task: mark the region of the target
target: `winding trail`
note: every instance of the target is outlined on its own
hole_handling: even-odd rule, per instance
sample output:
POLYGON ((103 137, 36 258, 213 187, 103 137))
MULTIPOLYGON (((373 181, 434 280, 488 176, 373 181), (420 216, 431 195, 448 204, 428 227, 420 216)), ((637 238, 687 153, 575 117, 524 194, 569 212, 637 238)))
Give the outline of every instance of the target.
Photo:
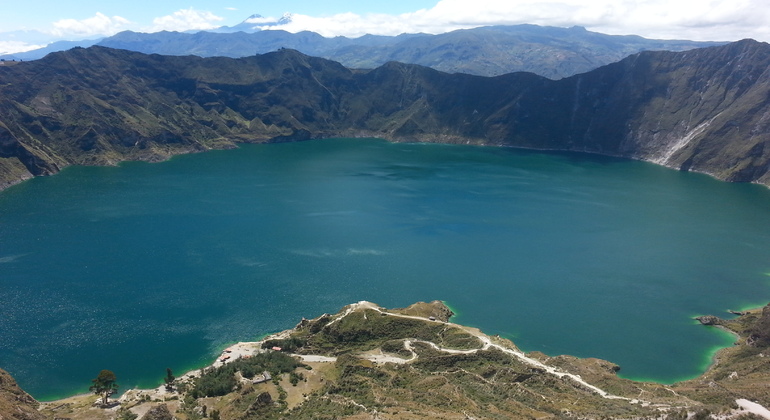
MULTIPOLYGON (((433 342, 424 340, 404 339, 404 348, 412 354, 408 359, 385 354, 380 351, 358 356, 377 363, 405 364, 415 361, 419 357, 413 346, 414 343, 421 343, 429 346, 438 351, 450 354, 474 354, 482 350, 496 349, 510 355, 531 366, 560 378, 568 378, 586 390, 607 399, 622 400, 632 404, 639 404, 643 406, 656 405, 661 409, 668 406, 655 404, 640 398, 631 398, 615 395, 587 382, 578 375, 567 372, 528 356, 520 350, 494 343, 490 337, 477 329, 453 323, 420 316, 408 315, 390 312, 373 303, 366 301, 361 301, 348 306, 345 311, 328 322, 326 326, 332 325, 359 310, 371 309, 384 315, 437 323, 462 329, 480 340, 482 346, 476 349, 462 350, 442 347, 433 342)), ((265 340, 289 337, 294 329, 273 334, 258 342, 242 342, 231 346, 225 352, 235 359, 261 351, 261 345, 265 340)), ((155 389, 143 390, 137 389, 126 391, 119 401, 123 403, 140 400, 147 396, 154 398, 163 398, 169 394, 179 395, 174 392, 170 392, 162 385, 155 389)), ((739 407, 723 419, 747 413, 751 413, 770 420, 770 410, 755 402, 740 398, 736 402, 739 407)), ((337 357, 332 356, 292 354, 305 362, 332 363, 337 361, 337 357)), ((201 370, 194 370, 183 375, 180 380, 188 380, 200 374, 201 370)), ((218 358, 212 366, 220 366, 228 361, 218 358)), ((667 389, 676 394, 672 389, 667 389)))
POLYGON ((585 381, 578 375, 563 371, 555 367, 547 365, 536 359, 527 356, 524 352, 506 347, 493 343, 489 337, 478 330, 449 322, 439 321, 433 321, 424 317, 394 313, 384 310, 376 304, 366 301, 362 301, 350 305, 346 311, 326 325, 331 325, 357 310, 369 309, 374 310, 384 315, 413 319, 430 322, 441 322, 447 325, 459 328, 473 335, 483 343, 482 347, 478 349, 462 350, 441 347, 431 341, 417 340, 405 340, 405 348, 413 353, 410 359, 373 355, 364 358, 377 362, 384 361, 402 364, 410 362, 416 359, 417 355, 411 347, 411 343, 418 342, 426 344, 439 351, 451 354, 473 354, 483 350, 496 349, 515 357, 525 363, 561 378, 567 377, 583 387, 607 399, 625 400, 633 404, 641 403, 646 405, 652 403, 636 399, 615 395, 601 389, 585 381))
MULTIPOLYGON (((496 349, 512 356, 524 363, 560 378, 568 378, 585 390, 607 399, 626 401, 630 404, 639 404, 646 407, 651 406, 664 410, 668 408, 689 408, 689 406, 671 406, 667 404, 654 404, 640 398, 645 391, 640 389, 639 397, 632 398, 615 395, 585 381, 578 375, 567 372, 528 356, 520 350, 496 343, 487 335, 475 328, 421 316, 408 315, 390 312, 369 301, 361 301, 348 306, 346 310, 329 321, 326 326, 332 325, 359 310, 371 309, 383 315, 412 319, 459 328, 479 339, 482 344, 480 348, 463 350, 442 347, 431 341, 412 339, 404 339, 404 349, 412 353, 408 359, 385 354, 381 350, 357 356, 378 363, 406 364, 417 360, 419 356, 413 346, 414 342, 427 345, 438 351, 450 354, 474 354, 482 350, 496 349)), ((170 397, 179 397, 178 390, 167 390, 163 384, 153 389, 129 389, 117 401, 123 404, 133 403, 132 413, 143 415, 151 407, 141 403, 148 400, 165 400, 170 397)), ((259 341, 251 342, 241 342, 233 345, 224 351, 223 355, 230 355, 229 359, 218 357, 211 366, 216 367, 227 363, 231 360, 249 356, 262 351, 262 345, 266 340, 288 338, 296 329, 289 329, 266 337, 259 341)), ((770 410, 756 402, 741 398, 736 400, 737 408, 716 418, 729 419, 749 413, 770 420, 770 410)), ((332 356, 291 354, 307 363, 333 363, 337 361, 337 357, 332 356)), ((180 382, 188 382, 201 375, 202 369, 188 372, 176 379, 180 382)), ((82 395, 43 404, 54 407, 70 404, 82 395)), ((372 410, 354 401, 345 401, 358 406, 374 415, 375 419, 380 418, 376 410, 372 410)), ((665 388, 674 394, 678 395, 673 389, 665 388)), ((115 411, 120 405, 115 405, 115 411)))
MULTIPOLYGON (((645 407, 657 404, 637 398, 631 398, 615 395, 585 381, 578 375, 563 371, 555 367, 547 365, 536 359, 529 357, 522 351, 493 343, 489 336, 477 329, 449 322, 435 321, 424 317, 407 315, 389 312, 371 302, 362 301, 350 306, 350 311, 346 315, 358 308, 374 310, 384 315, 421 320, 431 322, 441 322, 447 325, 459 328, 471 334, 480 340, 483 344, 480 349, 460 350, 441 347, 432 342, 421 340, 405 340, 404 345, 412 354, 411 359, 392 358, 396 359, 395 363, 408 363, 419 357, 411 346, 414 341, 424 343, 439 351, 452 354, 473 354, 481 350, 487 350, 491 348, 497 349, 514 357, 527 364, 545 371, 560 378, 569 378, 586 389, 606 399, 621 400, 627 401, 631 404, 640 404, 645 407)), ((748 399, 737 399, 738 410, 727 416, 731 419, 734 414, 751 413, 760 417, 770 420, 770 409, 748 399)), ((676 394, 672 389, 668 390, 676 394)))

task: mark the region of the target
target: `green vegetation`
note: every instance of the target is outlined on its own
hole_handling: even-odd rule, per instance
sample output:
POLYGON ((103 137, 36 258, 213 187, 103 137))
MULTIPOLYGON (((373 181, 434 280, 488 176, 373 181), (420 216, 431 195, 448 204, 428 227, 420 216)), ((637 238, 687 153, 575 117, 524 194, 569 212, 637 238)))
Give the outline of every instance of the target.
POLYGON ((304 375, 300 372, 291 371, 290 373, 289 371, 290 378, 290 382, 293 386, 297 386, 298 382, 304 380, 306 380, 305 379, 304 375))
POLYGON ((770 184, 770 149, 765 147, 769 134, 766 70, 770 65, 769 45, 746 40, 722 46, 679 53, 646 52, 574 77, 554 81, 529 73, 513 73, 493 78, 444 73, 424 67, 390 62, 370 71, 352 71, 333 61, 310 57, 289 49, 238 59, 157 56, 99 47, 50 54, 42 59, 0 68, 0 134, 5 150, 0 167, 0 189, 31 176, 51 174, 70 164, 107 165, 123 160, 161 160, 175 154, 234 146, 238 142, 289 141, 351 135, 410 141, 483 144, 599 153, 652 161, 687 170, 706 172, 726 180, 770 184), (679 140, 689 139, 685 148, 679 140))
POLYGON ((205 369, 200 377, 196 379, 193 388, 188 392, 193 398, 223 396, 237 389, 238 383, 235 375, 238 371, 243 378, 250 378, 265 371, 270 372, 273 377, 277 377, 283 373, 293 372, 296 368, 305 366, 292 357, 280 352, 269 351, 257 354, 249 358, 240 358, 217 368, 211 367, 205 369))
POLYGON ((172 371, 169 367, 166 370, 166 377, 164 378, 165 386, 168 391, 170 391, 173 389, 173 385, 175 380, 175 376, 174 376, 172 371))
MULTIPOLYGON (((182 393, 175 415, 182 420, 200 420, 208 415, 215 420, 246 419, 305 419, 384 418, 395 420, 438 418, 481 418, 498 419, 521 418, 661 418, 673 419, 726 417, 729 410, 737 408, 736 398, 746 398, 770 407, 770 391, 767 387, 770 369, 764 359, 769 346, 753 337, 770 319, 770 304, 764 311, 756 310, 732 320, 721 320, 720 324, 740 335, 739 344, 718 354, 718 362, 702 377, 670 386, 626 380, 616 377, 617 366, 606 361, 565 356, 550 357, 532 353, 528 362, 508 351, 509 347, 503 340, 489 338, 496 346, 468 351, 447 350, 446 343, 479 344, 477 338, 463 328, 446 323, 394 314, 385 314, 364 305, 348 308, 339 314, 304 321, 281 342, 304 352, 321 349, 337 356, 335 362, 314 362, 312 370, 287 353, 266 350, 248 358, 241 358, 216 368, 208 368, 189 385, 182 383, 176 389, 182 393), (271 373, 272 381, 255 384, 243 380, 266 371, 271 373), (389 363, 371 356, 385 353, 396 354, 404 358, 389 363), (614 398, 605 398, 582 381, 611 394, 614 398), (549 372, 552 368, 558 369, 560 376, 549 372)), ((98 382, 110 388, 116 378, 108 371, 103 371, 98 382)), ((124 407, 117 411, 117 420, 135 420, 135 416, 124 407)), ((150 404, 148 395, 143 395, 134 404, 150 404)))
POLYGON ((200 378, 195 381, 195 385, 189 393, 192 398, 219 396, 225 395, 235 390, 237 382, 235 376, 236 370, 230 365, 226 365, 218 368, 205 368, 200 378))
POLYGON ((281 351, 291 352, 295 352, 306 344, 306 340, 298 337, 291 337, 283 339, 277 339, 265 340, 262 345, 262 349, 271 349, 275 347, 281 348, 281 351))
POLYGON ((116 420, 134 420, 139 416, 128 409, 124 407, 118 408, 116 420))
POLYGON ((383 342, 380 347, 383 352, 388 353, 392 353, 404 358, 408 358, 412 355, 411 351, 407 350, 403 339, 394 339, 383 342))
POLYGON ((101 396, 103 405, 107 405, 109 396, 116 392, 119 386, 116 382, 117 381, 116 376, 111 370, 102 370, 97 377, 92 380, 92 384, 89 388, 90 391, 101 396))
POLYGON ((481 347, 481 343, 477 338, 457 327, 440 322, 434 322, 418 319, 386 315, 371 309, 353 312, 328 327, 325 320, 312 321, 297 333, 302 337, 306 337, 304 352, 312 353, 333 354, 370 350, 385 345, 388 351, 406 355, 411 353, 402 353, 403 345, 397 350, 398 344, 392 341, 407 338, 430 341, 445 347, 459 349, 473 349, 481 347))
MULTIPOLYGON (((558 79, 585 72, 643 50, 661 50, 678 51, 714 45, 715 43, 684 41, 664 41, 632 37, 614 36, 591 32, 579 27, 567 28, 545 27, 533 25, 514 25, 510 26, 491 26, 433 35, 422 34, 405 37, 395 37, 325 38, 313 33, 293 34, 280 34, 268 32, 220 34, 201 32, 194 34, 176 32, 136 33, 127 31, 102 40, 98 44, 102 46, 132 50, 151 54, 244 57, 273 51, 279 46, 296 49, 306 54, 331 59, 351 68, 374 68, 391 61, 419 64, 450 73, 458 72, 484 76, 494 76, 521 71, 531 72, 553 79, 558 79)), ((13 55, 22 58, 38 59, 43 56, 35 51, 13 55)))

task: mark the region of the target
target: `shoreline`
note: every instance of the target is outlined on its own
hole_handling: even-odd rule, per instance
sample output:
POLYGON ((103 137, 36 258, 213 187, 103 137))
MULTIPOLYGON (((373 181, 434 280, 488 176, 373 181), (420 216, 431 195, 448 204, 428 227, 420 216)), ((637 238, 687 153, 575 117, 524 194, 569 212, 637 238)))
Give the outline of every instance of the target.
MULTIPOLYGON (((279 332, 266 334, 256 341, 237 342, 226 347, 209 363, 199 368, 188 370, 183 374, 176 377, 176 381, 188 381, 201 373, 205 369, 212 367, 216 368, 225 364, 227 360, 234 360, 244 356, 248 356, 262 350, 262 345, 266 340, 286 338, 296 328, 292 327, 279 332), (228 358, 222 359, 227 354, 228 358)), ((618 377, 637 382, 648 382, 669 386, 675 384, 694 380, 707 374, 719 361, 720 354, 737 346, 737 341, 733 341, 733 343, 724 347, 716 347, 707 350, 704 356, 708 358, 708 364, 703 371, 693 377, 681 379, 669 383, 647 378, 637 378, 618 375, 618 377)), ((135 401, 140 397, 150 396, 151 399, 159 399, 167 402, 166 396, 180 396, 176 391, 170 392, 166 391, 164 383, 160 383, 156 388, 133 388, 127 389, 117 398, 110 400, 120 403, 135 401)), ((80 393, 54 400, 40 401, 41 407, 67 403, 72 400, 98 396, 92 393, 80 393)), ((728 333, 736 339, 740 337, 737 333, 722 325, 713 325, 720 331, 728 333)), ((761 312, 764 306, 748 308, 740 308, 743 313, 752 313, 761 312)), ((454 313, 447 323, 467 327, 450 320, 458 314, 443 300, 443 304, 454 313)), ((469 327, 477 329, 483 334, 487 335, 481 328, 469 327)), ((700 326, 709 326, 701 324, 696 324, 700 326)), ((530 353, 524 350, 524 354, 530 353)), ((553 354, 548 357, 555 357, 553 354)))
MULTIPOLYGON (((372 133, 360 135, 353 135, 349 133, 336 133, 339 135, 313 137, 308 139, 293 140, 289 142, 299 142, 346 138, 357 139, 377 139, 392 143, 435 144, 517 149, 525 151, 549 153, 571 153, 600 156, 632 161, 644 162, 676 171, 683 171, 673 165, 661 162, 655 157, 648 157, 609 153, 599 151, 579 150, 567 148, 553 148, 506 144, 504 142, 486 139, 460 137, 452 141, 431 139, 415 140, 406 140, 385 136, 380 133, 372 133)), ((124 162, 136 162, 159 163, 167 161, 177 156, 193 153, 199 153, 236 148, 248 144, 276 144, 285 142, 277 138, 263 139, 256 138, 248 140, 236 139, 228 139, 230 143, 222 147, 210 147, 206 149, 198 150, 184 149, 166 154, 160 159, 156 156, 150 156, 145 159, 134 156, 124 156, 119 159, 99 164, 90 164, 79 162, 69 162, 54 172, 48 174, 32 175, 8 179, 0 179, 0 193, 10 188, 23 183, 32 179, 56 175, 66 168, 73 166, 97 166, 104 167, 117 166, 124 162)), ((770 190, 770 182, 764 184, 758 180, 748 181, 734 181, 724 178, 713 172, 702 170, 687 169, 685 172, 704 175, 716 180, 730 184, 741 184, 758 185, 770 190)))
MULTIPOLYGON (((654 403, 654 399, 642 398, 606 386, 589 377, 584 379, 581 375, 559 363, 549 363, 553 357, 542 354, 524 352, 512 342, 488 335, 479 329, 457 324, 449 320, 436 319, 439 315, 417 311, 388 310, 368 301, 361 301, 347 306, 330 320, 325 320, 329 326, 358 311, 365 310, 374 310, 385 316, 423 320, 429 322, 441 322, 446 325, 458 328, 478 338, 482 346, 469 349, 458 349, 418 339, 405 339, 404 345, 413 355, 409 358, 397 357, 382 353, 382 349, 376 352, 364 352, 356 356, 374 363, 408 363, 419 358, 412 347, 413 342, 429 345, 436 351, 451 354, 462 354, 469 355, 494 349, 508 354, 526 364, 556 377, 577 383, 583 390, 607 400, 625 401, 633 405, 649 406, 654 403)), ((143 389, 137 388, 130 389, 118 397, 110 399, 107 406, 98 406, 99 396, 94 394, 81 394, 58 400, 42 403, 37 409, 45 414, 56 414, 57 410, 97 410, 105 420, 127 409, 134 414, 142 416, 161 405, 167 405, 173 414, 186 407, 188 395, 184 391, 201 372, 210 367, 222 366, 233 360, 266 351, 262 347, 267 340, 289 338, 300 327, 301 323, 296 327, 266 335, 257 341, 239 342, 229 346, 207 366, 189 371, 177 378, 173 390, 168 391, 163 383, 154 388, 143 389)), ((770 419, 770 411, 767 402, 756 396, 734 394, 730 397, 733 403, 725 419, 748 413, 770 419)), ((637 386, 660 386, 676 395, 676 390, 693 386, 685 383, 712 375, 722 352, 745 344, 735 340, 733 345, 716 351, 708 368, 697 377, 672 383, 673 388, 668 384, 652 381, 645 384, 639 379, 637 386)), ((336 357, 288 354, 293 357, 300 357, 305 362, 330 366, 329 363, 338 361, 336 357)), ((754 308, 751 313, 761 312, 764 308, 754 308)), ((686 404, 682 406, 674 405, 670 408, 690 407, 686 404)), ((724 326, 722 330, 731 331, 724 326)), ((91 417, 82 417, 78 420, 91 417)))
MULTIPOLYGON (((249 356, 262 349, 262 345, 266 340, 285 338, 294 328, 290 328, 276 333, 270 333, 265 335, 257 341, 251 341, 237 342, 226 347, 209 363, 199 368, 192 369, 187 371, 183 374, 176 377, 176 381, 188 381, 197 376, 205 369, 212 367, 216 368, 226 363, 226 360, 234 360, 247 355, 249 356), (223 355, 229 355, 229 358, 223 360, 223 355)), ((170 392, 166 391, 165 384, 159 383, 158 387, 150 388, 132 388, 126 389, 116 398, 110 398, 110 402, 116 402, 120 403, 113 408, 117 409, 123 403, 133 401, 137 401, 139 397, 143 397, 150 396, 151 399, 159 399, 163 401, 167 401, 166 396, 180 396, 176 391, 170 392)), ((79 393, 69 396, 52 400, 37 400, 41 405, 41 409, 46 408, 55 408, 55 406, 90 397, 98 398, 97 394, 90 393, 79 393)), ((120 381, 118 377, 118 385, 120 381)))

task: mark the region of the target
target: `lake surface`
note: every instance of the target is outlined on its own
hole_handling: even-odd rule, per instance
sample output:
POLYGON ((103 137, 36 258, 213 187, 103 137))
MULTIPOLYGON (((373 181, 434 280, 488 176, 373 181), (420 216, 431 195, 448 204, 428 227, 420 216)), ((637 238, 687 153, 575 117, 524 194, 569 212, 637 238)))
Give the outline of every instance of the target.
POLYGON ((620 365, 623 377, 670 382, 702 374, 715 350, 731 344, 733 337, 693 321, 694 316, 708 314, 730 317, 726 310, 765 305, 770 298, 770 191, 760 186, 723 183, 702 175, 674 171, 646 163, 585 155, 446 145, 395 144, 369 139, 335 139, 311 142, 244 146, 235 150, 180 156, 159 164, 135 162, 113 167, 72 167, 55 176, 30 180, 0 193, 0 366, 11 372, 33 396, 45 400, 85 391, 101 369, 114 370, 122 389, 160 385, 167 366, 177 374, 209 363, 229 343, 249 340, 294 326, 301 318, 336 312, 347 304, 366 299, 388 307, 401 307, 420 300, 445 300, 458 314, 455 321, 508 337, 526 351, 604 358, 620 365))

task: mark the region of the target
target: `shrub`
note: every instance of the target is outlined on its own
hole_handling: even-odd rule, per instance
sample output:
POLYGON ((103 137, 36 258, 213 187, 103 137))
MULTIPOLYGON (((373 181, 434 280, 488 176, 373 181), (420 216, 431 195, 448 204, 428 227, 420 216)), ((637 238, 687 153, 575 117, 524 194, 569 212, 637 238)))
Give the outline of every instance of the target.
POLYGON ((221 396, 233 391, 238 385, 234 374, 239 371, 243 377, 252 378, 258 373, 269 371, 275 378, 282 373, 293 372, 296 368, 304 365, 290 356, 280 352, 267 352, 258 354, 253 357, 246 359, 241 358, 220 367, 205 369, 201 375, 196 381, 191 392, 192 398, 221 396))

